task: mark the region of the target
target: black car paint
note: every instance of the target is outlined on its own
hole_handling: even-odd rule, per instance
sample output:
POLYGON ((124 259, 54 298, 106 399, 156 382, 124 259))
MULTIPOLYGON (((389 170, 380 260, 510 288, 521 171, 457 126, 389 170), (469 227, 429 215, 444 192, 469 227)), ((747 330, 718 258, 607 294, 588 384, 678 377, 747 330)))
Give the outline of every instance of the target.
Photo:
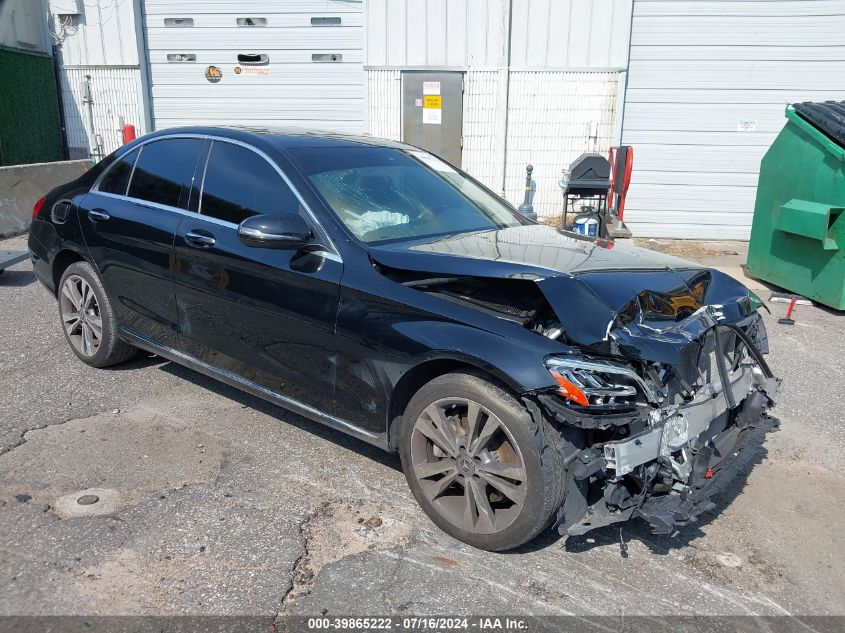
POLYGON ((173 236, 182 218, 168 210, 92 191, 82 199, 77 217, 88 255, 102 277, 104 287, 119 299, 113 303, 117 318, 122 325, 168 346, 178 346, 178 317, 173 288, 173 236), (108 219, 97 219, 96 213, 107 213, 108 219))
POLYGON ((175 238, 175 292, 179 315, 180 349, 210 365, 235 374, 284 396, 321 409, 333 401, 332 382, 335 320, 338 309, 342 264, 312 253, 244 246, 234 228, 198 217, 183 217, 175 238), (195 248, 186 243, 185 236, 189 231, 203 231, 216 240, 213 246, 195 248))
MULTIPOLYGON (((64 224, 53 224, 46 213, 33 220, 29 241, 37 277, 55 292, 55 264, 77 256, 93 262, 121 306, 121 332, 129 341, 388 449, 392 423, 397 414, 394 397, 434 366, 460 364, 484 370, 521 395, 551 390, 556 384, 542 362, 547 355, 585 351, 662 358, 677 354, 690 336, 657 335, 658 344, 636 330, 647 325, 639 297, 659 295, 697 306, 712 303, 726 305, 726 319, 747 315, 745 288, 721 273, 636 248, 576 236, 533 224, 516 228, 368 247, 356 241, 285 155, 286 147, 330 147, 365 144, 405 148, 400 144, 357 137, 274 133, 212 128, 195 128, 154 133, 118 151, 83 177, 48 194, 45 209, 64 198, 75 204, 64 224), (288 252, 247 246, 238 240, 235 227, 215 224, 190 211, 133 208, 143 222, 128 221, 120 228, 128 233, 115 239, 87 215, 92 208, 104 208, 115 217, 134 204, 88 192, 101 171, 116 157, 151 139, 183 135, 209 136, 246 144, 262 152, 282 170, 315 216, 315 237, 311 251, 288 252), (552 340, 512 322, 404 285, 381 273, 381 266, 430 274, 461 275, 536 283, 559 316, 566 340, 552 340), (218 244, 209 249, 191 248, 183 237, 192 228, 214 233, 218 244), (607 346, 607 333, 612 326, 626 341, 618 350, 607 346), (461 242, 467 249, 484 246, 479 255, 449 255, 461 242), (706 292, 695 294, 695 276, 707 277, 706 292), (633 301, 632 321, 618 314, 633 301), (532 236, 541 242, 535 247, 525 245, 532 236)), ((677 315, 655 314, 668 331, 677 326, 677 315)))

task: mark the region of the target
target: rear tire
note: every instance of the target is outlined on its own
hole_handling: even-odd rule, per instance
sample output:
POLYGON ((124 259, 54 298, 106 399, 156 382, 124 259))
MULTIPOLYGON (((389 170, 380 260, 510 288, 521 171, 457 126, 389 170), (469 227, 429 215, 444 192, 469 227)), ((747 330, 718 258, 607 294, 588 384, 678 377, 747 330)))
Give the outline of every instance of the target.
POLYGON ((75 262, 66 269, 59 283, 58 293, 59 318, 65 337, 75 355, 88 365, 100 368, 118 364, 127 361, 139 351, 118 337, 117 326, 112 305, 98 275, 91 265, 86 262, 75 262))
POLYGON ((426 384, 412 397, 403 416, 399 447, 403 470, 412 493, 421 507, 436 525, 453 537, 480 549, 498 551, 513 549, 531 540, 547 527, 563 500, 563 467, 560 435, 544 419, 539 430, 524 406, 502 387, 474 373, 454 372, 439 377, 426 384))

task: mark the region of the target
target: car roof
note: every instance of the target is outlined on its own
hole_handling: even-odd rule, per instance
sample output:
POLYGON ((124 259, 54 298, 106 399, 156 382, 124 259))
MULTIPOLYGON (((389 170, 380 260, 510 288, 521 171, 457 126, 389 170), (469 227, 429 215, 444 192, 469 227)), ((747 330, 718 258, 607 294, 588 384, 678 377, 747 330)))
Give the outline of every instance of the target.
POLYGON ((250 126, 191 126, 189 127, 167 128, 150 134, 145 138, 178 134, 196 134, 231 138, 245 142, 261 142, 271 144, 281 149, 332 147, 360 147, 365 146, 384 147, 407 150, 416 148, 392 140, 363 135, 331 131, 312 130, 294 127, 250 126))

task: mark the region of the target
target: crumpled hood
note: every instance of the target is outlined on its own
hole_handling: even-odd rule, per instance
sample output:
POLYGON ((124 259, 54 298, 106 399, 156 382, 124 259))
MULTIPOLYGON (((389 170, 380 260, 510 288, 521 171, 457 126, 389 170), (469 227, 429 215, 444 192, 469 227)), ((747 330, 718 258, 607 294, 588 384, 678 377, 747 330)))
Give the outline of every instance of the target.
POLYGON ((376 260, 389 266, 443 274, 452 274, 485 277, 536 278, 604 270, 635 270, 702 269, 698 265, 679 258, 636 247, 632 245, 581 236, 542 225, 529 225, 497 230, 489 230, 408 242, 371 246, 370 251, 376 260))
POLYGON ((742 320, 753 311, 747 289, 741 284, 723 273, 681 259, 622 243, 582 237, 540 225, 532 225, 371 247, 371 256, 379 263, 393 268, 443 275, 532 280, 536 282, 560 321, 566 340, 599 353, 677 364, 684 348, 717 321, 734 323, 742 320))
POLYGON ((714 269, 701 268, 696 270, 632 271, 610 271, 549 278, 536 282, 559 318, 568 339, 602 354, 620 355, 630 358, 678 364, 685 348, 716 323, 738 323, 754 311, 747 289, 734 279, 714 269))

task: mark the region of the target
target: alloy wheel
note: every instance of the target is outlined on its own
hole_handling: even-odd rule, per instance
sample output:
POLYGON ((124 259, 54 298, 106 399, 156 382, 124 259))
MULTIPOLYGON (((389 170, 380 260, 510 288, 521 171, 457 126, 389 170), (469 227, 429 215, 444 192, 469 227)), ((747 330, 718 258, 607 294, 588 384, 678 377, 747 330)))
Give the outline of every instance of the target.
POLYGON ((413 472, 424 495, 434 510, 448 522, 465 531, 478 534, 493 534, 508 528, 519 516, 525 502, 528 484, 526 467, 519 447, 510 432, 497 416, 477 402, 463 398, 448 398, 436 401, 423 410, 413 426, 410 451, 413 472))
POLYGON ((99 306, 93 289, 90 284, 78 275, 70 275, 65 280, 60 291, 60 310, 62 322, 70 342, 79 353, 86 357, 93 357, 99 349, 102 341, 102 319, 99 306))

